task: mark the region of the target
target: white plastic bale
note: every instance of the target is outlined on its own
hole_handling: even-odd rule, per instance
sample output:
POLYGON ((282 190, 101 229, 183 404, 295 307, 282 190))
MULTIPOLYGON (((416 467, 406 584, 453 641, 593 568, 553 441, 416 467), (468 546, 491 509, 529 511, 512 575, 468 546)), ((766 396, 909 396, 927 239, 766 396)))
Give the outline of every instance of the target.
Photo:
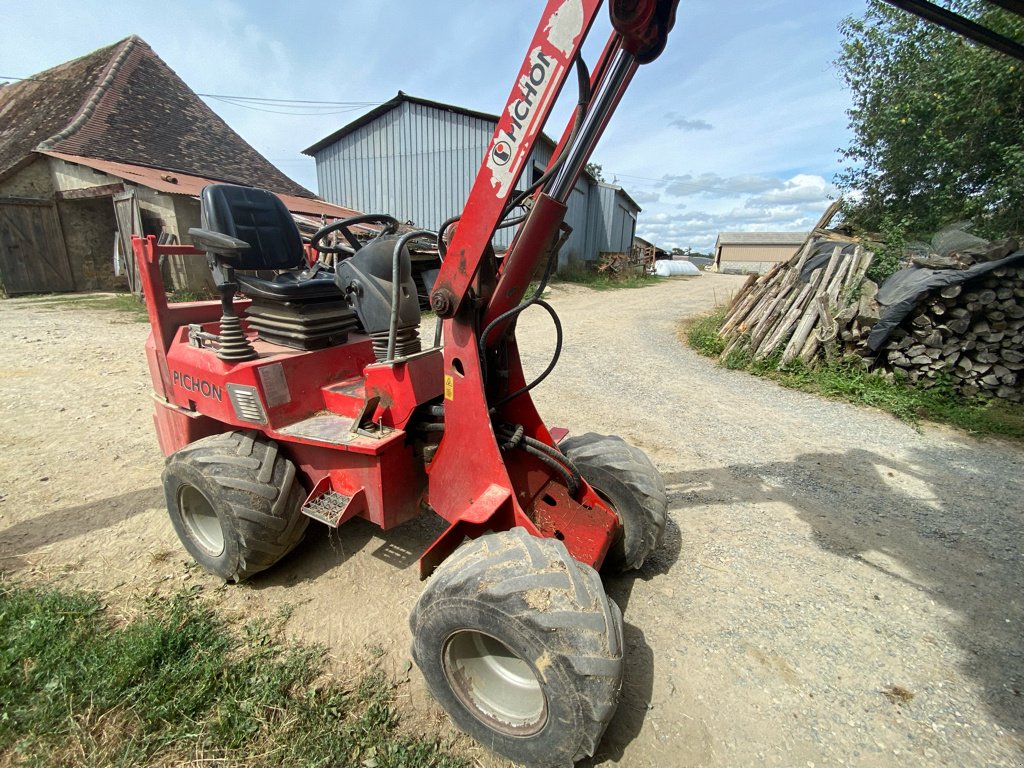
POLYGON ((684 275, 691 276, 699 276, 701 273, 696 265, 687 261, 659 260, 655 262, 655 275, 663 277, 684 275))

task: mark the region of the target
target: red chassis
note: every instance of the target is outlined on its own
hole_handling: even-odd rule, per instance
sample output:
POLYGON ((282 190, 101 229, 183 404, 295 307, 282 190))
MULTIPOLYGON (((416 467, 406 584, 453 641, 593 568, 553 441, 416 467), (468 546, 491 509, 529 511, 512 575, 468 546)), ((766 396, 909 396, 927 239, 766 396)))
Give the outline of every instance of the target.
MULTIPOLYGON (((442 350, 434 348, 408 359, 377 364, 369 338, 353 333, 344 345, 309 351, 290 349, 258 340, 253 332, 247 335, 260 356, 248 362, 230 363, 189 343, 189 325, 200 324, 205 331, 218 333, 219 301, 167 304, 159 268, 160 256, 172 254, 203 254, 188 246, 160 246, 150 237, 134 242, 152 330, 146 346, 155 399, 154 420, 162 452, 167 456, 200 438, 234 429, 256 429, 280 443, 300 471, 308 495, 304 508, 331 492, 349 500, 337 524, 359 515, 386 529, 401 524, 426 508, 435 508, 455 528, 440 541, 458 543, 465 536, 522 525, 535 535, 562 538, 575 558, 598 568, 619 526, 615 514, 588 486, 575 501, 542 463, 522 452, 507 452, 487 477, 483 492, 463 499, 459 509, 438 509, 431 504, 432 489, 459 487, 460 479, 425 471, 422 452, 406 429, 417 408, 445 398, 442 350), (257 398, 248 411, 235 406, 240 392, 257 398), (369 429, 352 431, 359 418, 369 429)), ((471 466, 479 454, 498 451, 489 419, 454 439, 460 432, 447 421, 441 445, 449 444, 464 467, 471 466)), ((529 424, 525 433, 554 444, 525 394, 505 410, 519 423, 529 424)), ((477 369, 465 368, 449 391, 449 404, 481 377, 477 369)), ((440 560, 425 560, 420 571, 425 577, 440 560)), ((427 556, 437 554, 437 543, 427 556)))
MULTIPOLYGON (((242 327, 259 356, 243 362, 224 362, 209 350, 190 343, 190 325, 208 334, 219 334, 220 303, 208 302, 167 305, 159 265, 164 254, 201 254, 192 247, 157 245, 153 237, 133 241, 153 331, 146 347, 156 399, 155 421, 161 449, 168 455, 203 437, 236 429, 254 429, 277 441, 298 469, 306 494, 305 511, 330 495, 334 511, 330 525, 360 515, 387 530, 430 508, 451 525, 421 558, 421 576, 427 576, 466 537, 521 526, 534 536, 558 538, 577 560, 599 569, 620 528, 616 512, 585 482, 571 495, 563 477, 530 453, 500 449, 495 424, 521 425, 523 434, 550 447, 555 444, 527 392, 507 397, 526 386, 511 319, 500 322, 501 315, 522 300, 531 277, 556 240, 565 206, 550 184, 536 194, 531 212, 496 276, 481 267, 518 177, 583 44, 601 0, 550 0, 528 51, 449 248, 430 302, 444 322, 444 346, 403 358, 377 363, 368 337, 353 333, 345 344, 311 351, 287 348, 259 340, 243 318, 242 327), (424 438, 409 427, 430 405, 443 407, 444 428, 424 438), (482 349, 479 331, 493 320, 498 320, 482 349), (500 377, 491 353, 500 349, 500 377)), ((640 18, 619 19, 602 56, 589 83, 600 109, 578 137, 567 126, 555 157, 574 140, 583 147, 560 171, 561 188, 571 187, 643 55, 659 52, 672 20, 675 2, 618 3, 640 18)), ((235 302, 240 315, 248 302, 235 302)))

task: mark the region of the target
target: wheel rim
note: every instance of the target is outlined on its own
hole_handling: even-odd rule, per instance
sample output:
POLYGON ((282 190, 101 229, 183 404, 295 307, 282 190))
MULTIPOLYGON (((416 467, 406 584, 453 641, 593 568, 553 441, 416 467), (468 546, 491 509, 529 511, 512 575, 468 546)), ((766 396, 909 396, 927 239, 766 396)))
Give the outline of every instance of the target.
POLYGON ((503 643, 492 636, 474 630, 462 630, 452 635, 445 644, 444 655, 445 672, 452 690, 469 711, 492 728, 507 735, 528 736, 542 730, 547 718, 546 700, 538 677, 531 665, 517 655, 503 643))
POLYGON ((178 502, 181 516, 193 539, 200 547, 210 555, 215 557, 220 555, 224 549, 224 536, 220 521, 208 499, 197 489, 192 486, 185 486, 180 489, 178 502))

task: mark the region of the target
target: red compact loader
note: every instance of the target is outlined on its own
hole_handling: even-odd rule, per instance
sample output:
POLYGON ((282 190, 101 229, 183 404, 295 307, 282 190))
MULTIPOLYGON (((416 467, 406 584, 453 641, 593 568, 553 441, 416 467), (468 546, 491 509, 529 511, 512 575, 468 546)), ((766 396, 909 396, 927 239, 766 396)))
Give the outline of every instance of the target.
POLYGON ((321 228, 311 244, 335 266, 309 268, 294 221, 277 196, 262 190, 217 183, 202 191, 202 228, 190 230, 196 247, 158 245, 152 236, 133 242, 153 327, 146 349, 153 386, 157 435, 167 459, 163 479, 170 518, 185 548, 206 570, 238 582, 276 563, 300 541, 311 518, 334 528, 359 515, 388 530, 427 510, 450 523, 419 560, 421 577, 430 578, 411 615, 413 655, 430 689, 459 727, 493 750, 525 766, 567 765, 593 753, 616 708, 623 672, 622 613, 605 594, 598 571, 637 569, 662 538, 667 504, 663 481, 645 454, 618 438, 587 434, 555 442, 528 394, 553 366, 531 383, 524 378, 515 336, 516 318, 535 304, 552 314, 561 344, 557 315, 540 297, 564 237, 566 202, 600 135, 639 65, 657 58, 665 44, 678 0, 612 0, 612 34, 591 76, 579 54, 601 0, 549 0, 463 211, 436 232, 402 230, 391 216, 367 214, 321 228), (159 267, 164 254, 206 254, 221 301, 168 305, 159 267), (554 102, 575 69, 580 100, 545 173, 524 192, 516 192, 517 182, 554 102), (430 238, 444 260, 429 298, 441 331, 428 347, 419 337, 420 310, 410 266, 409 243, 430 238), (497 227, 519 225, 505 258, 497 259, 490 243, 497 227), (540 287, 524 300, 532 278, 542 272, 540 287))

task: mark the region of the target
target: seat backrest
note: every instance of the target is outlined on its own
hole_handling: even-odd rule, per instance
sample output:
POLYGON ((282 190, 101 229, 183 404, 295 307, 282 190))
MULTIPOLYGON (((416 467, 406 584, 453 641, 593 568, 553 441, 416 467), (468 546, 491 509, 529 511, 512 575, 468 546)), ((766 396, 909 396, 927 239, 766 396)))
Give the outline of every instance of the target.
POLYGON ((201 194, 202 228, 243 240, 251 246, 250 251, 224 258, 230 265, 241 270, 279 270, 304 266, 305 262, 301 238, 290 212, 276 195, 266 190, 226 184, 213 184, 205 187, 201 194))

